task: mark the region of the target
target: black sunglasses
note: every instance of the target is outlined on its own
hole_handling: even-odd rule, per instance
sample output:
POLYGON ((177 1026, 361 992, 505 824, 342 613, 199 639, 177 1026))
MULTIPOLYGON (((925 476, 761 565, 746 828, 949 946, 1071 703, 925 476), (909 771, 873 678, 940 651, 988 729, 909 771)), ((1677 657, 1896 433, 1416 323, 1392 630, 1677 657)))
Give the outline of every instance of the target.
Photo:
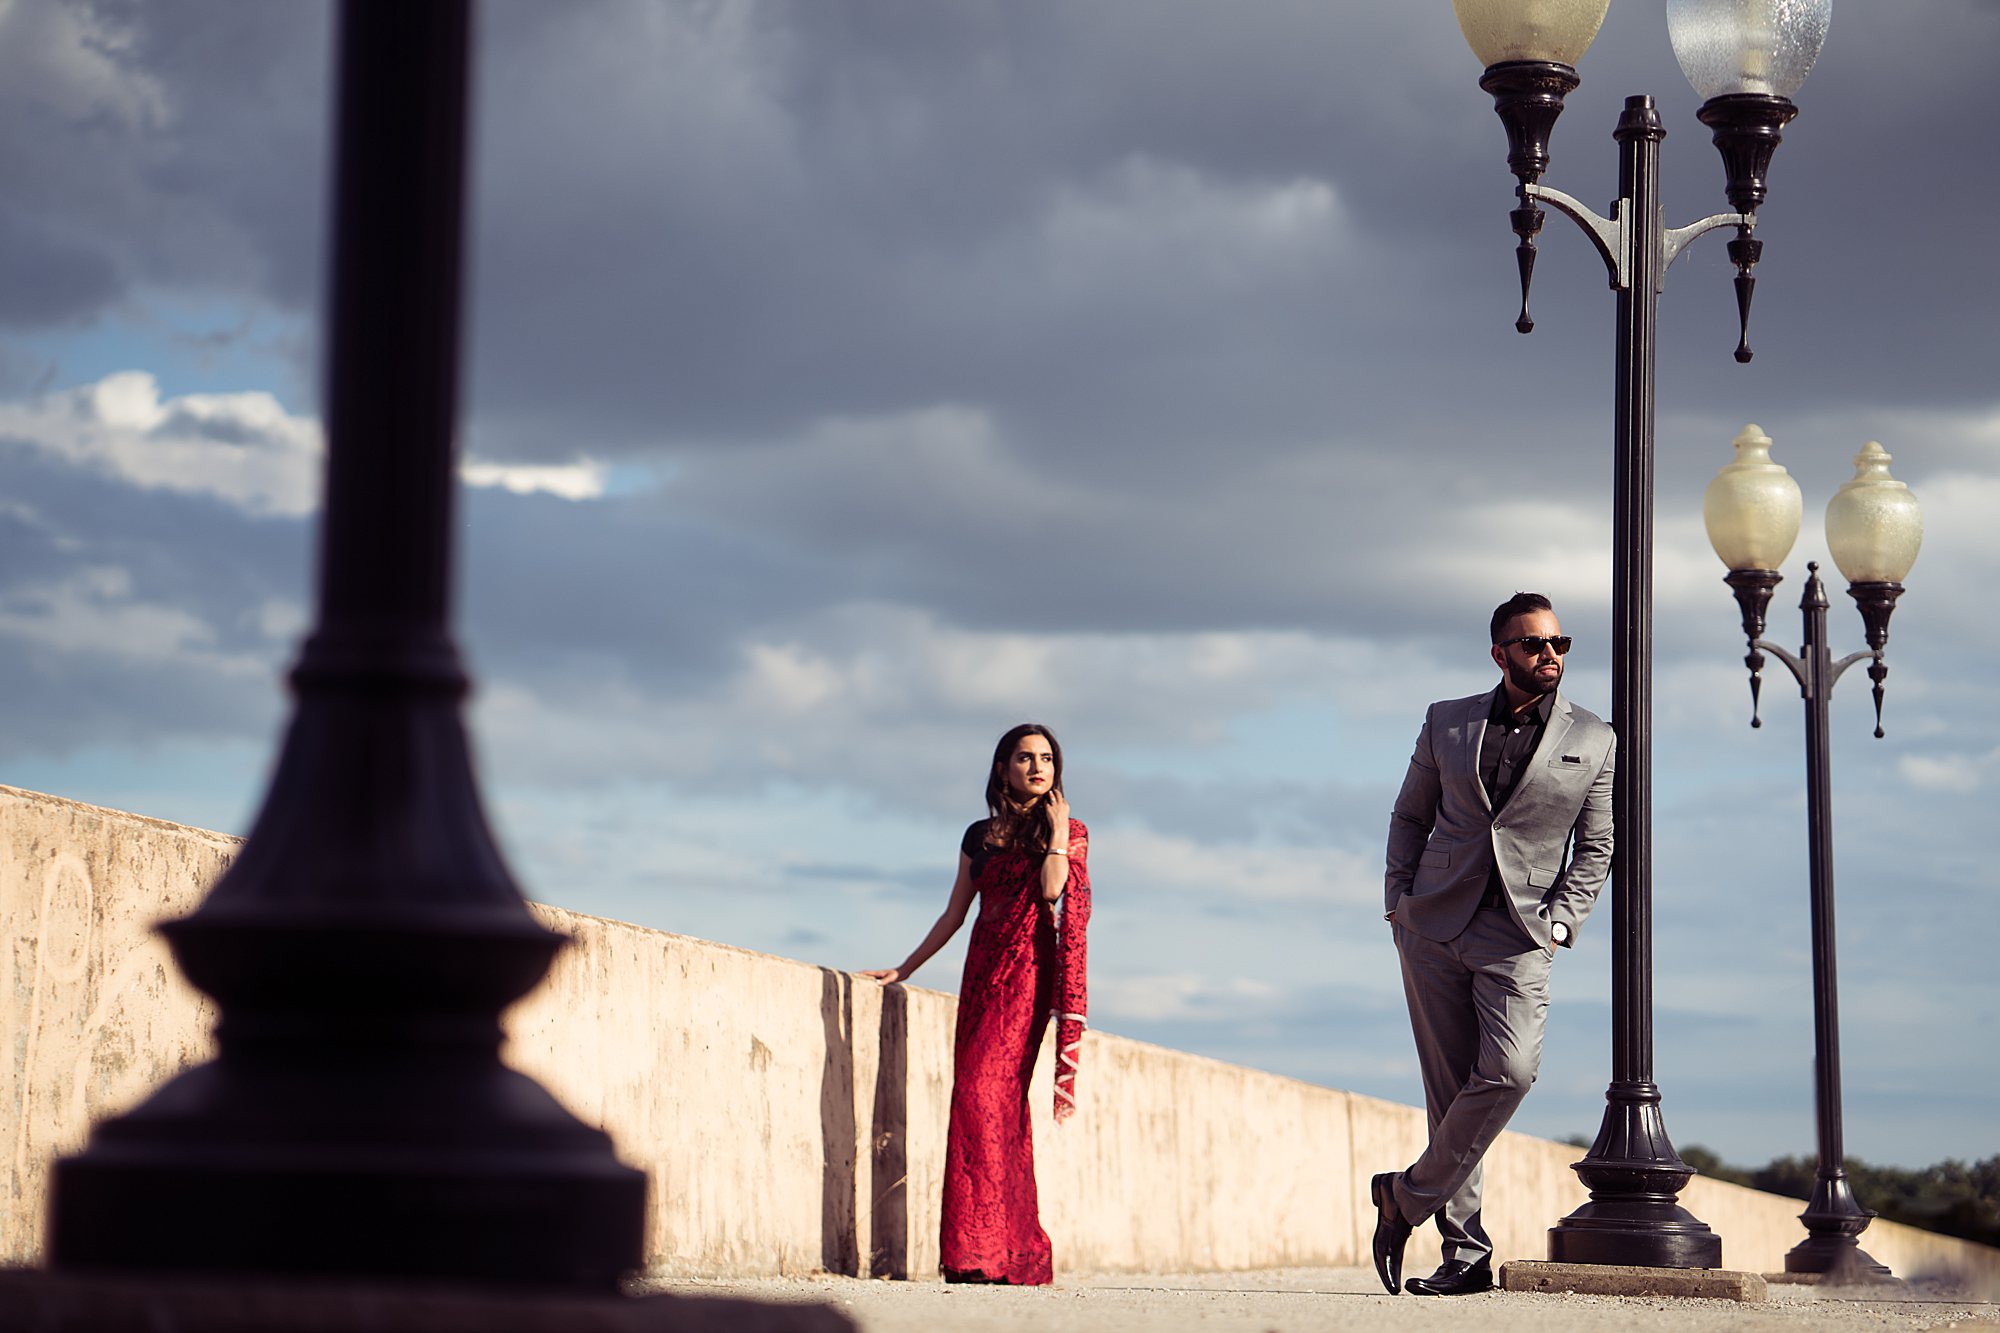
POLYGON ((1501 646, 1519 644, 1529 656, 1539 656, 1544 646, 1552 647, 1557 656, 1564 656, 1569 652, 1572 644, 1571 636, 1564 635, 1550 636, 1527 635, 1501 641, 1501 646))

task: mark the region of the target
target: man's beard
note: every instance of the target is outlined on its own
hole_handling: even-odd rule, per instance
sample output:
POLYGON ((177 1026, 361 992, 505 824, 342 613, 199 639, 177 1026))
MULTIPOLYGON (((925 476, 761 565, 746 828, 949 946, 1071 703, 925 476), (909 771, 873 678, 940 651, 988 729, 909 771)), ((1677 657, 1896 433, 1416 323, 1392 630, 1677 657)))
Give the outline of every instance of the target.
POLYGON ((1560 683, 1562 667, 1558 662, 1556 679, 1544 687, 1535 673, 1540 663, 1531 663, 1524 667, 1510 657, 1507 664, 1507 675, 1510 684, 1524 695, 1534 697, 1553 692, 1560 683))

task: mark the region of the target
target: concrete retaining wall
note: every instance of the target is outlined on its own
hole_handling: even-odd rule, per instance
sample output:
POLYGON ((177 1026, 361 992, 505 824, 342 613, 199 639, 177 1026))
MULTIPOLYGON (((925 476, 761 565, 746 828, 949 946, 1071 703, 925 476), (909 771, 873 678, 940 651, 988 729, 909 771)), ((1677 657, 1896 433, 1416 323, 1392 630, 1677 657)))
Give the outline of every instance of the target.
MULTIPOLYGON (((604 1126, 652 1184, 647 1262, 660 1275, 758 1275, 818 1271, 924 1276, 937 1271, 937 1206, 950 1082, 953 998, 919 988, 883 988, 832 970, 551 908, 535 910, 572 940, 545 985, 508 1016, 509 1057, 587 1119, 604 1126)), ((1076 1271, 1174 1271, 1368 1263, 1370 1173, 1414 1158, 1422 1143, 1421 1111, 1094 1032, 1083 1048, 1082 1112, 1059 1130, 1050 1122, 1047 1051, 1033 1096, 1043 1212, 1060 1268, 1076 1271)), ((81 1145, 91 1120, 124 1109, 172 1072, 207 1054, 212 1008, 182 981, 149 925, 189 911, 235 849, 233 838, 0 786, 0 1025, 9 1043, 0 1067, 0 1130, 8 1149, 0 1231, 0 1263, 34 1263, 40 1255, 48 1161, 81 1145)), ((1509 1133, 1488 1157, 1488 1222, 1503 1258, 1544 1258, 1546 1227, 1583 1201, 1568 1147, 1509 1133)), ((1801 1236, 1798 1202, 1697 1178, 1684 1203, 1723 1236, 1726 1267, 1773 1272, 1801 1236)), ((1948 1269, 2000 1286, 2000 1251, 1880 1221, 1867 1231, 1865 1248, 1903 1276, 1948 1269)), ((1412 1263, 1428 1264, 1431 1246, 1419 1236, 1412 1263)))

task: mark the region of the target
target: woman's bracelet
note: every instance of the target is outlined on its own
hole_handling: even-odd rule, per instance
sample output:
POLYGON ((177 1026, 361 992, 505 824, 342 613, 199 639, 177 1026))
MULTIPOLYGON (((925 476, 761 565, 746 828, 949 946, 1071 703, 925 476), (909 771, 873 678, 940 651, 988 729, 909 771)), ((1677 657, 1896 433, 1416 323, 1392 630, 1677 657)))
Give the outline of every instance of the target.
POLYGON ((1067 857, 1069 854, 1067 847, 1063 848, 1049 848, 1045 851, 1045 855, 1052 856, 1062 856, 1067 857))

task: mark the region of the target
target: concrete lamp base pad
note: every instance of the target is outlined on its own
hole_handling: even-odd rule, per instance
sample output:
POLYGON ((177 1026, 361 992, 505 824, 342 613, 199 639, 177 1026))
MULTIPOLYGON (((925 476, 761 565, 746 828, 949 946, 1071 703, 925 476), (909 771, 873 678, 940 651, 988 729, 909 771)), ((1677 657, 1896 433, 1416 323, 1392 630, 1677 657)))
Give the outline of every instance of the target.
POLYGON ((1714 1269, 1643 1267, 1554 1263, 1535 1261, 1512 1261, 1501 1266, 1499 1286, 1506 1291, 1555 1293, 1566 1292, 1591 1295, 1684 1297, 1760 1303, 1768 1299, 1766 1279, 1760 1274, 1714 1269))
POLYGON ((328 1279, 221 1278, 158 1275, 53 1273, 34 1269, 0 1269, 0 1329, 32 1329, 39 1333, 787 1333, 853 1333, 853 1324, 830 1307, 814 1304, 765 1304, 746 1300, 655 1295, 624 1297, 328 1279))
POLYGON ((1909 1284, 1892 1274, 1856 1270, 1838 1274, 1811 1272, 1773 1272, 1764 1274, 1766 1281, 1773 1284, 1820 1286, 1832 1288, 1890 1288, 1907 1291, 1909 1284))

